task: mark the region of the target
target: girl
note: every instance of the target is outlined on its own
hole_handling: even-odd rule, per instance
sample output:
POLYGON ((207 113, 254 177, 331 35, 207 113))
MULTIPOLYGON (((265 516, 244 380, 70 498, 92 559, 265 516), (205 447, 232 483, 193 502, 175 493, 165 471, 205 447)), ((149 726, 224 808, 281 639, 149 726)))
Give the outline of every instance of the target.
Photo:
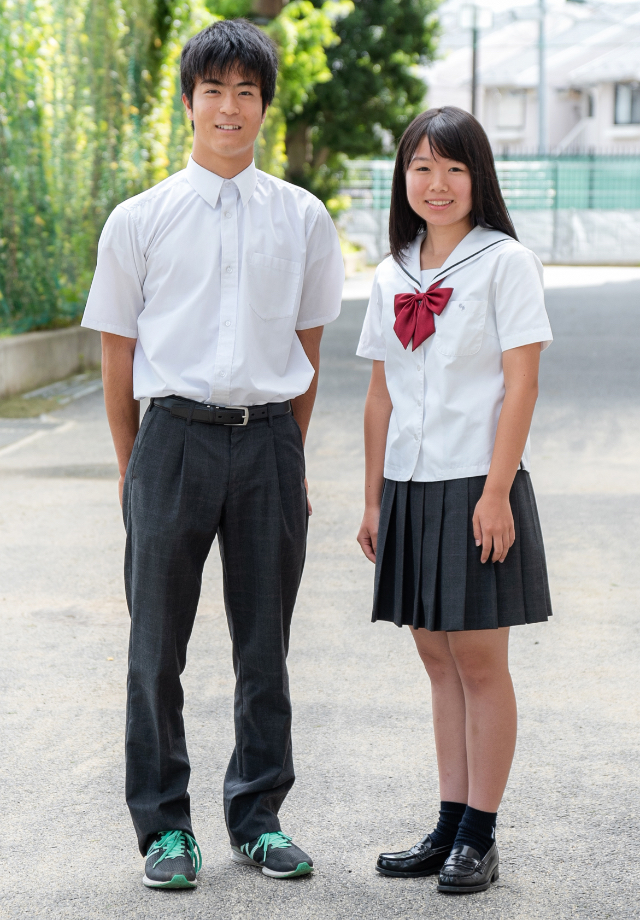
POLYGON ((441 804, 437 828, 407 852, 380 854, 376 869, 387 876, 414 877, 440 872, 438 890, 457 894, 483 890, 499 877, 499 858, 495 840, 496 815, 508 778, 516 741, 516 704, 508 666, 509 627, 548 620, 551 610, 543 544, 529 472, 529 430, 538 390, 539 355, 553 340, 543 299, 542 268, 536 256, 519 243, 500 192, 489 142, 478 121, 454 106, 428 110, 413 121, 400 140, 393 181, 390 220, 391 255, 378 266, 357 354, 374 360, 365 410, 365 511, 357 542, 376 567, 373 618, 409 626, 430 679, 441 804))

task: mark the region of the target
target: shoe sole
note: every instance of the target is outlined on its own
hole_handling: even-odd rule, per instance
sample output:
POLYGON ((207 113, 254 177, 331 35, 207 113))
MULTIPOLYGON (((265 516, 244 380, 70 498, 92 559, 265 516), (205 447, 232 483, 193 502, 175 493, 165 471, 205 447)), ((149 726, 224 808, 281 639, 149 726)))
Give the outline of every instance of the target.
POLYGON ((490 880, 479 885, 465 887, 459 886, 450 886, 438 884, 437 889, 439 892, 451 894, 459 894, 474 893, 484 891, 488 889, 492 883, 496 882, 499 878, 499 870, 496 868, 490 880))
POLYGON ((165 882, 161 882, 149 879, 146 875, 143 878, 143 884, 147 887, 151 888, 172 889, 189 889, 197 887, 197 880, 190 881, 182 874, 173 876, 172 880, 165 882))
POLYGON ((389 870, 376 865, 375 869, 379 873, 388 877, 401 878, 418 878, 431 876, 439 873, 443 865, 429 869, 417 872, 405 872, 389 870))
POLYGON ((232 848, 231 853, 231 860, 240 865, 250 866, 262 869, 262 873, 269 877, 282 879, 283 878, 292 878, 306 875, 314 872, 314 867, 305 862, 298 864, 295 870, 284 872, 279 872, 270 869, 240 852, 232 848))

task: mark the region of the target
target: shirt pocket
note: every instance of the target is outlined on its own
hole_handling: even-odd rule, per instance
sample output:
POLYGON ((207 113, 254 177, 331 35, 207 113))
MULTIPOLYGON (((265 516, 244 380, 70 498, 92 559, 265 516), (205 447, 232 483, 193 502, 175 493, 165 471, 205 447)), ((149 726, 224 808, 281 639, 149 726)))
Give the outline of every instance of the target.
POLYGON ((270 320, 287 317, 293 314, 296 305, 301 275, 301 263, 253 251, 249 262, 248 273, 248 282, 249 304, 255 313, 265 320, 270 320))
POLYGON ((484 300, 463 300, 459 301, 450 301, 441 315, 436 317, 435 347, 442 354, 446 356, 463 356, 472 355, 478 352, 481 346, 484 332, 488 301, 484 300))

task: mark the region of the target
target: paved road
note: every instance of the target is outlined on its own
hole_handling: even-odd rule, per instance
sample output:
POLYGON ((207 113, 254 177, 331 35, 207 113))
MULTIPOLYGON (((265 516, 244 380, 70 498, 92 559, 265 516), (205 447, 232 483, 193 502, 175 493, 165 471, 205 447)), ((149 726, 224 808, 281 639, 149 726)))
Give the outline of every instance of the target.
POLYGON ((459 900, 437 895, 434 879, 402 881, 381 878, 372 870, 377 851, 409 845, 432 826, 438 799, 428 685, 407 631, 369 622, 372 570, 356 545, 362 478, 361 410, 368 378, 367 363, 352 356, 365 304, 352 301, 326 334, 321 389, 309 444, 309 475, 314 505, 308 564, 294 624, 291 659, 298 780, 282 812, 284 828, 312 852, 318 869, 313 877, 285 883, 230 864, 221 807, 221 781, 232 746, 232 671, 216 551, 209 561, 185 678, 195 829, 206 859, 197 892, 150 892, 141 885, 142 866, 123 800, 123 718, 128 624, 121 579, 123 529, 115 498, 115 464, 100 394, 89 396, 56 413, 57 422, 5 437, 14 447, 0 451, 0 584, 3 820, 1 918, 281 920, 503 918, 507 920, 639 918, 639 660, 640 538, 640 281, 552 288, 547 301, 557 341, 544 356, 542 392, 534 427, 534 474, 549 558, 555 614, 552 623, 513 630, 512 662, 520 709, 520 734, 515 764, 500 816, 501 880, 490 892, 459 900), (18 444, 15 437, 41 432, 38 437, 18 444))

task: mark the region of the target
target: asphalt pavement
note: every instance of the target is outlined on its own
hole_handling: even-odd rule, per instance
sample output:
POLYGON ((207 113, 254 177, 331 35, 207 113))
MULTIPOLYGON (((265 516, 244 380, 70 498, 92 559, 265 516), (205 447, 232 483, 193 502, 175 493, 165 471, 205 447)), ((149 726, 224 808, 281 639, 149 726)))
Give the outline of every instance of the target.
POLYGON ((308 442, 308 474, 313 505, 307 565, 294 622, 290 659, 297 781, 281 812, 283 829, 312 854, 317 869, 311 877, 279 882, 230 862, 222 809, 222 779, 232 748, 233 675, 216 546, 210 555, 184 679, 194 828, 205 859, 197 891, 153 892, 142 886, 143 866, 124 801, 123 741, 128 620, 122 581, 124 532, 116 495, 116 465, 100 392, 77 399, 44 420, 0 421, 0 601, 2 792, 0 918, 283 920, 394 920, 491 918, 549 920, 640 917, 640 770, 640 616, 640 275, 584 270, 566 275, 551 271, 547 302, 556 341, 543 356, 541 394, 533 427, 533 472, 549 563, 555 617, 548 623, 512 630, 512 669, 520 711, 519 740, 512 774, 499 815, 500 882, 485 893, 459 898, 438 895, 434 878, 406 881, 379 877, 373 869, 377 852, 409 846, 432 828, 437 813, 438 793, 428 682, 407 630, 369 622, 373 571, 355 541, 362 508, 362 411, 370 364, 353 355, 365 309, 361 285, 352 284, 341 318, 325 332, 319 397, 308 442))

